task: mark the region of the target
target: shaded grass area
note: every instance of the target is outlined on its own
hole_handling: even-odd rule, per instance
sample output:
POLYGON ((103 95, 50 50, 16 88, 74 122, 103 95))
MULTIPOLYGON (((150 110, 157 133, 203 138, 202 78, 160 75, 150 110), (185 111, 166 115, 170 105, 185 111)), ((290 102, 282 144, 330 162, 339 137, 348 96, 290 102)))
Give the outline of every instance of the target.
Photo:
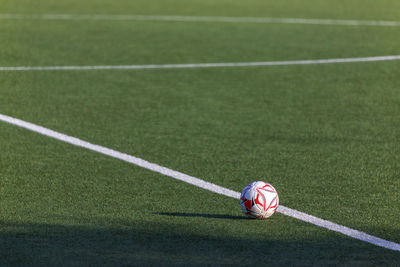
MULTIPOLYGON (((246 238, 224 237, 214 237, 199 233, 191 233, 186 229, 180 229, 175 225, 148 223, 144 227, 140 222, 122 221, 113 221, 122 227, 70 226, 29 223, 25 224, 21 223, 0 222, 0 237, 3 241, 0 245, 0 263, 8 265, 76 265, 80 266, 93 265, 195 265, 199 266, 228 264, 240 265, 264 264, 281 266, 286 264, 305 265, 335 265, 339 264, 357 266, 393 265, 400 260, 400 254, 382 249, 360 245, 354 246, 353 242, 340 236, 332 235, 326 239, 310 238, 302 239, 297 238, 284 240, 254 238, 250 236, 246 238), (335 254, 331 253, 334 246, 335 254)), ((233 220, 224 216, 223 220, 233 220)))

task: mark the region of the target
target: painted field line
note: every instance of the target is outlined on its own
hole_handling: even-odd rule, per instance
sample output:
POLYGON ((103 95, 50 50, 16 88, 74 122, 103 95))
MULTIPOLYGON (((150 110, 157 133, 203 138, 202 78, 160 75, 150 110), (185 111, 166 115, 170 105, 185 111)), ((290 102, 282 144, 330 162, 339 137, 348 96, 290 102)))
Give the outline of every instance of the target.
MULTIPOLYGON (((11 124, 70 144, 103 154, 141 167, 161 174, 193 185, 215 193, 238 199, 240 198, 240 193, 197 178, 147 161, 118 151, 84 141, 80 139, 63 134, 35 124, 1 114, 0 115, 0 121, 6 122, 11 124)), ((400 251, 400 244, 382 239, 326 220, 321 219, 311 215, 280 205, 278 209, 278 212, 283 214, 317 226, 341 233, 347 236, 366 242, 385 248, 397 251, 400 251)))
POLYGON ((0 14, 0 19, 7 20, 89 20, 140 21, 154 21, 177 22, 214 22, 237 23, 245 23, 294 24, 330 25, 359 26, 379 26, 400 27, 400 21, 372 20, 364 20, 328 19, 318 19, 296 18, 285 18, 263 17, 237 17, 215 16, 190 16, 168 15, 118 15, 96 14, 0 14))
POLYGON ((347 63, 366 62, 387 61, 400 60, 400 55, 391 55, 387 56, 364 57, 354 58, 345 58, 327 59, 305 60, 279 61, 249 62, 227 63, 209 63, 187 64, 171 64, 149 65, 106 65, 84 66, 28 66, 6 67, 0 67, 0 71, 60 71, 83 70, 132 70, 155 69, 177 69, 200 68, 214 68, 237 67, 246 67, 269 66, 301 65, 324 64, 347 63))

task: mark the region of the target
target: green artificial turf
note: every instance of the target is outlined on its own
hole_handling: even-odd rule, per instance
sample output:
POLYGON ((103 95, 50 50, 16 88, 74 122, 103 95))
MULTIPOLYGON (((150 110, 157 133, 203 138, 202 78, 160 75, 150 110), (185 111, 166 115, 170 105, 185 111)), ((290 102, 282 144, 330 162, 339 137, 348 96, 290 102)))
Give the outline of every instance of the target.
POLYGON ((393 264, 400 258, 398 253, 377 247, 277 214, 265 221, 252 220, 242 216, 237 200, 218 195, 119 161, 52 140, 24 130, 2 125, 1 129, 2 137, 7 135, 20 137, 1 144, 2 152, 6 149, 10 152, 1 156, 2 166, 13 166, 2 169, 2 210, 0 224, 1 249, 0 258, 3 265, 89 265, 143 265, 182 265, 258 264, 261 260, 273 265, 348 264, 354 265, 393 264))
MULTIPOLYGON (((282 205, 395 242, 400 243, 400 179, 400 94, 399 61, 318 65, 200 69, 0 72, 0 113, 18 118, 156 163, 239 192, 251 181, 262 179, 271 183, 278 191, 282 205)), ((400 253, 381 248, 278 214, 265 221, 248 220, 243 216, 237 200, 215 194, 129 164, 0 122, 0 265, 239 265, 253 264, 296 265, 396 265, 400 260, 400 253)), ((400 27, 388 27, 309 25, 111 21, 54 21, 0 20, 0 66, 120 65, 219 62, 238 62, 378 56, 400 54, 400 27)), ((311 1, 307 5, 302 1, 143 1, 39 1, 35 4, 0 0, 1 13, 130 14, 149 14, 294 17, 309 18, 400 20, 396 11, 398 1, 368 1, 369 5, 356 1, 311 1)))

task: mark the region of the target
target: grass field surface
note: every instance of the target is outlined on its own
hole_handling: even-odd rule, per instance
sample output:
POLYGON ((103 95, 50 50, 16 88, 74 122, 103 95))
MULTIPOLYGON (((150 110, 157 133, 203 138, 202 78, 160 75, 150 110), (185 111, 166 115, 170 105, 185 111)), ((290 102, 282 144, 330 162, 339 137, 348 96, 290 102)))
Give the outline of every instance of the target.
MULTIPOLYGON (((400 244, 400 61, 382 61, 318 65, 185 69, 58 71, 0 71, 0 113, 17 118, 137 157, 239 192, 251 181, 264 180, 271 183, 278 191, 282 205, 400 244)), ((400 262, 400 253, 369 244, 278 213, 264 221, 245 219, 237 200, 213 193, 127 163, 55 140, 0 121, 0 265, 243 265, 258 264, 283 265, 319 265, 394 266, 400 262)), ((400 27, 289 24, 273 23, 173 22, 151 21, 0 19, 0 67, 177 64, 328 59, 400 55, 400 27)), ((0 0, 0 14, 85 14, 215 16, 400 21, 399 1, 235 1, 122 1, 22 1, 0 0)))

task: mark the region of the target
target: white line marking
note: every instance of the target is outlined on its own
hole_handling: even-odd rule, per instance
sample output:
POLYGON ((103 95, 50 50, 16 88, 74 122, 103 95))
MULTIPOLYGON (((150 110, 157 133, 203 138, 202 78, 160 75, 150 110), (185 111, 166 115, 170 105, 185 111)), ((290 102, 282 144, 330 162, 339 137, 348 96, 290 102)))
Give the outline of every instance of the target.
MULTIPOLYGON (((167 168, 127 154, 111 149, 84 141, 80 139, 63 134, 25 121, 1 114, 0 115, 0 120, 11 124, 64 142, 109 156, 141 167, 173 178, 193 185, 215 193, 238 199, 240 198, 240 193, 214 184, 186 174, 176 171, 167 168)), ((296 210, 285 207, 280 205, 277 211, 283 214, 317 226, 341 233, 347 236, 391 250, 400 251, 400 244, 382 239, 335 223, 312 216, 296 210)))
POLYGON ((400 27, 400 21, 372 20, 357 20, 335 19, 317 19, 295 18, 284 18, 262 17, 225 17, 203 16, 187 16, 165 15, 117 15, 95 14, 0 14, 0 19, 7 20, 17 19, 20 20, 104 20, 127 21, 158 21, 181 22, 218 22, 241 23, 264 23, 287 24, 302 24, 325 25, 363 26, 379 26, 400 27))
POLYGON ((176 69, 199 68, 211 68, 234 67, 245 67, 268 66, 298 65, 324 64, 345 63, 367 62, 386 61, 400 60, 400 55, 391 55, 387 56, 364 57, 354 58, 345 58, 327 59, 305 60, 279 61, 249 62, 227 63, 209 63, 187 64, 171 64, 149 65, 107 65, 85 66, 30 66, 8 67, 0 67, 0 71, 59 71, 82 70, 129 70, 152 69, 176 69))

